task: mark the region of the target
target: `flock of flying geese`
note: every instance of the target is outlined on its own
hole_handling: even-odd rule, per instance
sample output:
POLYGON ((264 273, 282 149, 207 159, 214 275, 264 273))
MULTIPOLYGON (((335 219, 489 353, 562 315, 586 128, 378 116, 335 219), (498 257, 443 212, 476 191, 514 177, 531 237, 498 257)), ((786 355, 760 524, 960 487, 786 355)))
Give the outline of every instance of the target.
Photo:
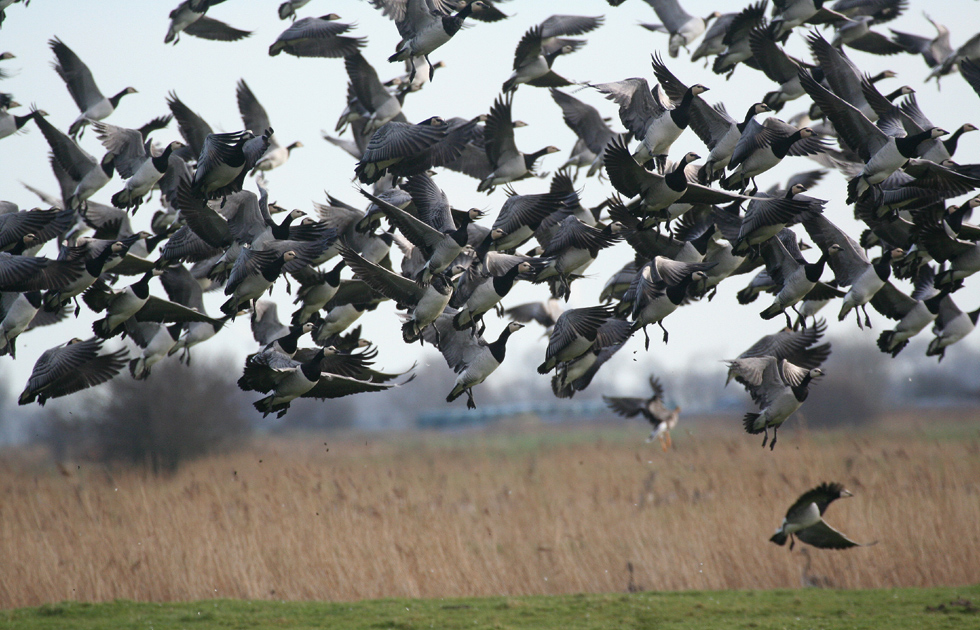
MULTIPOLYGON (((398 307, 404 343, 432 344, 457 374, 446 401, 464 396, 474 409, 473 390, 503 363, 509 338, 531 320, 551 331, 540 374, 551 374, 554 395, 567 398, 588 387, 597 372, 633 335, 655 324, 669 341, 664 319, 687 303, 710 299, 728 276, 754 274, 737 301, 748 305, 765 292, 773 297, 760 316, 787 323, 729 362, 729 377, 744 386, 760 410, 745 415, 744 428, 774 447, 778 427, 801 407, 831 350, 818 311, 837 301, 839 321, 853 314, 859 328, 871 327, 868 305, 897 324, 878 337, 880 351, 895 356, 928 325, 936 333, 926 353, 938 357, 975 328, 980 310, 963 312, 952 297, 980 267, 980 228, 967 222, 980 197, 948 205, 980 186, 980 167, 952 161, 961 134, 978 129, 966 123, 951 134, 929 122, 908 86, 883 94, 878 84, 895 73, 864 74, 848 56, 848 48, 881 55, 920 54, 936 78, 958 72, 980 95, 980 35, 953 50, 947 28, 935 23, 937 37, 875 30, 909 8, 899 0, 772 0, 760 0, 732 13, 692 17, 674 0, 646 0, 662 22, 643 27, 668 34, 667 53, 673 59, 701 38, 690 59, 709 62, 718 80, 759 70, 775 87, 738 117, 704 99, 709 87, 675 75, 657 52, 652 57, 653 89, 644 77, 583 86, 561 76, 554 66, 587 44, 580 36, 603 26, 603 17, 555 15, 529 28, 517 44, 510 75, 488 113, 473 119, 433 117, 411 124, 401 109, 405 99, 434 80, 438 67, 428 56, 458 35, 465 22, 507 18, 490 0, 368 0, 394 22, 401 37, 388 61, 404 63, 406 73, 386 82, 360 52, 367 42, 336 16, 298 17, 307 0, 293 0, 278 7, 279 18, 294 20, 269 47, 269 54, 342 59, 349 79, 346 106, 329 141, 353 156, 364 200, 357 206, 329 196, 312 217, 270 204, 261 174, 283 166, 301 143, 279 144, 264 108, 243 79, 236 89, 244 130, 220 134, 173 92, 167 101, 171 114, 133 130, 104 122, 134 88, 105 97, 85 63, 57 36, 49 41, 55 68, 81 112, 64 132, 39 109, 15 116, 13 95, 0 94, 0 139, 34 123, 47 142, 61 197, 41 196, 49 208, 24 211, 0 201, 0 353, 15 356, 17 335, 79 313, 81 302, 102 315, 88 340, 75 339, 43 352, 18 402, 40 402, 106 382, 128 366, 134 379, 148 378, 154 364, 177 352, 189 364, 191 348, 217 335, 227 321, 249 312, 259 350, 247 358, 239 387, 263 394, 255 409, 282 416, 296 397, 329 398, 390 389, 400 375, 371 368, 376 351, 352 324, 387 299, 398 307), (532 88, 546 88, 579 141, 545 192, 518 194, 514 183, 539 177, 535 166, 554 146, 527 153, 516 146, 515 94, 532 88), (851 236, 823 215, 827 201, 804 194, 826 171, 801 172, 783 186, 760 191, 755 179, 788 157, 805 157, 845 174, 849 183, 840 196, 866 228, 851 236), (634 250, 630 260, 605 284, 594 306, 564 310, 560 304, 602 251, 624 241, 634 250), (491 222, 480 209, 456 209, 435 180, 441 168, 474 177, 478 193, 505 186, 509 196, 491 222), (598 110, 559 88, 595 89, 617 105, 624 132, 616 132, 598 110), (610 196, 597 207, 583 207, 575 181, 582 174, 608 180, 610 196), (547 285, 547 300, 504 309, 502 303, 517 282, 547 285), (278 281, 292 288, 296 307, 287 324, 279 320, 276 303, 262 297, 278 281), (156 188, 164 205, 139 232, 130 219, 156 188), (708 153, 672 155, 671 146, 685 132, 698 135, 708 153), (793 59, 781 47, 795 31, 808 43, 811 60, 793 59), (805 111, 786 120, 757 118, 806 97, 805 111), (227 296, 219 317, 206 314, 202 294, 220 289, 227 296), (182 139, 160 146, 151 139, 174 119, 182 139), (490 312, 510 318, 494 340, 483 337, 490 312), (77 143, 89 127, 106 151, 94 157, 77 143), (103 342, 120 334, 138 348, 103 351, 103 342), (248 174, 257 175, 258 195, 242 189, 248 174), (895 286, 894 277, 913 282, 910 296, 895 286), (111 206, 92 199, 109 184, 111 206), (49 240, 58 249, 55 257, 37 255, 49 240), (150 294, 157 277, 169 299, 150 294), (834 28, 830 42, 813 24, 834 28)), ((854 545, 820 519, 830 501, 850 493, 827 483, 801 497, 772 541, 794 536, 821 547, 854 545)), ((206 15, 220 0, 184 0, 172 13, 165 41, 177 44, 183 34, 218 41, 240 41, 251 34, 206 15)), ((647 417, 666 449, 680 410, 667 407, 659 381, 651 378, 651 398, 605 398, 616 414, 647 417)))

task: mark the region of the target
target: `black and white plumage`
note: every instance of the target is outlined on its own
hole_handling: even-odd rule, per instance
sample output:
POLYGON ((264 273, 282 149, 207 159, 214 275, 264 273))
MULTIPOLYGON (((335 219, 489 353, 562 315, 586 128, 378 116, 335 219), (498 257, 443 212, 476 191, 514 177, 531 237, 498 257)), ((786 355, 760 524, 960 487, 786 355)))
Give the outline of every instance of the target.
POLYGON ((573 361, 590 350, 596 341, 598 331, 614 314, 610 306, 594 306, 585 308, 569 309, 559 316, 551 333, 546 351, 545 360, 537 369, 538 373, 545 374, 556 368, 558 364, 573 361))
POLYGON ((223 22, 204 15, 210 7, 225 0, 183 0, 169 15, 171 21, 164 42, 176 45, 179 41, 179 34, 183 33, 203 39, 214 41, 238 41, 249 36, 252 32, 234 28, 223 22))
POLYGON ((980 308, 969 312, 963 312, 948 295, 940 302, 940 309, 933 330, 934 337, 931 341, 926 352, 926 356, 937 356, 940 363, 945 356, 946 348, 958 342, 971 333, 976 328, 980 314, 980 308))
POLYGON ((63 345, 49 349, 42 353, 35 364, 32 373, 24 390, 18 400, 18 405, 25 405, 35 401, 42 406, 50 399, 68 395, 105 382, 116 376, 125 365, 128 352, 124 349, 109 353, 100 354, 103 341, 93 338, 84 341, 76 338, 63 345))
POLYGON ((159 155, 153 155, 152 150, 148 151, 149 146, 144 144, 144 139, 140 131, 121 127, 101 122, 93 122, 93 127, 107 152, 112 155, 113 164, 120 177, 125 178, 126 182, 123 189, 112 196, 111 201, 116 208, 133 208, 134 212, 138 210, 144 198, 166 173, 169 166, 169 159, 173 151, 186 145, 176 141, 169 143, 159 155))
POLYGON ((798 410, 809 394, 809 386, 812 380, 824 374, 819 368, 805 369, 795 365, 784 359, 777 359, 771 356, 763 356, 732 360, 728 362, 730 373, 736 374, 760 409, 758 413, 750 412, 745 415, 743 422, 746 432, 752 434, 765 433, 763 448, 768 442, 772 450, 777 440, 778 428, 794 413, 798 410), (773 428, 773 439, 769 442, 769 427, 773 428))
POLYGON ((704 18, 693 17, 680 6, 679 0, 647 0, 648 4, 653 8, 662 24, 642 24, 647 30, 658 31, 663 31, 669 34, 668 52, 672 58, 677 58, 681 47, 685 48, 705 32, 706 27, 712 19, 720 17, 720 13, 716 11, 704 18))
POLYGON ((488 343, 482 336, 467 330, 461 331, 456 329, 454 323, 455 309, 447 308, 445 312, 429 327, 423 331, 424 339, 439 349, 449 366, 458 375, 453 388, 447 397, 447 402, 452 402, 464 393, 468 396, 467 408, 476 409, 472 388, 486 380, 501 364, 505 359, 507 342, 511 335, 524 327, 521 323, 511 322, 507 324, 496 340, 488 343))
POLYGON ((509 92, 505 95, 498 96, 492 107, 485 124, 484 139, 485 152, 492 171, 482 180, 477 189, 479 191, 491 191, 497 186, 534 175, 534 164, 538 159, 547 154, 558 152, 558 148, 550 145, 532 153, 525 154, 517 149, 514 134, 515 127, 512 114, 513 92, 509 92))
POLYGON ((276 40, 269 48, 269 56, 275 56, 283 52, 298 57, 336 58, 356 54, 366 43, 366 38, 357 38, 343 35, 354 26, 348 24, 338 23, 339 15, 333 13, 319 17, 308 17, 297 20, 278 36, 276 40))
POLYGON ((101 120, 112 114, 123 96, 136 93, 135 88, 127 87, 108 99, 103 95, 96 84, 90 70, 72 50, 56 37, 49 40, 48 44, 57 59, 55 70, 64 81, 81 114, 69 127, 69 133, 73 138, 80 134, 84 125, 96 120, 101 120))
POLYGON ((671 445, 670 430, 676 427, 681 409, 679 406, 669 409, 665 403, 663 386, 657 378, 650 376, 649 383, 653 394, 648 398, 603 396, 603 399, 611 410, 618 415, 629 418, 641 415, 652 425, 653 429, 646 441, 650 442, 659 439, 665 452, 671 445))
POLYGON ((504 92, 514 90, 522 83, 537 87, 563 87, 572 83, 552 70, 552 64, 559 55, 568 54, 577 50, 586 43, 582 40, 569 40, 560 36, 584 34, 597 28, 603 23, 603 18, 565 15, 554 15, 527 31, 519 42, 515 52, 512 75, 503 84, 504 92))
MULTIPOLYGON (((268 130, 272 129, 268 114, 245 81, 241 78, 236 87, 236 98, 245 128, 257 137, 261 136, 268 130)), ((267 150, 261 157, 257 159, 251 172, 253 176, 259 171, 268 171, 285 164, 294 149, 303 147, 302 143, 297 141, 285 146, 281 146, 273 133, 269 138, 269 146, 267 150)))
POLYGON ((42 294, 38 291, 22 292, 0 292, 0 356, 9 355, 16 360, 16 340, 18 336, 29 328, 42 306, 42 294))
MULTIPOLYGON (((651 91, 645 79, 631 78, 620 82, 592 85, 620 107, 620 118, 623 124, 640 144, 633 156, 643 165, 653 157, 666 155, 673 143, 688 126, 690 117, 690 110, 693 98, 709 90, 702 84, 691 85, 684 92, 679 102, 673 102, 658 85, 651 91)), ((670 74, 658 56, 653 57, 653 66, 658 78, 670 74)))
POLYGON ((448 305, 454 291, 452 280, 441 273, 434 273, 426 284, 420 284, 366 260, 349 248, 342 248, 341 253, 346 263, 358 279, 362 280, 374 290, 395 301, 397 305, 408 310, 408 314, 402 328, 403 339, 408 344, 420 339, 422 331, 439 317, 448 305))
MULTIPOLYGON (((791 252, 780 238, 772 238, 762 245, 761 251, 769 277, 773 282, 776 294, 772 304, 761 313, 762 319, 772 319, 805 298, 819 285, 828 257, 842 248, 836 243, 829 246, 814 263, 807 263, 797 246, 791 252)), ((791 325, 790 318, 786 314, 787 326, 791 325)))
POLYGON ((837 499, 854 496, 839 483, 824 483, 804 493, 788 510, 779 528, 769 540, 781 546, 790 538, 790 551, 794 547, 796 539, 818 548, 833 549, 844 549, 862 545, 851 540, 825 522, 822 517, 830 504, 837 499))
MULTIPOLYGON (((389 57, 389 62, 408 61, 411 65, 410 81, 414 80, 416 69, 414 58, 425 57, 428 63, 428 55, 451 40, 463 26, 465 19, 472 14, 486 10, 490 7, 480 0, 465 3, 459 6, 449 0, 372 0, 373 4, 394 21, 402 40, 396 45, 396 52, 389 57), (454 15, 451 10, 459 8, 454 15)), ((433 65, 429 63, 430 73, 433 65)))
POLYGON ((387 173, 402 176, 408 176, 424 172, 430 168, 442 165, 459 156, 467 139, 467 132, 476 122, 472 121, 453 128, 445 119, 435 116, 414 125, 404 122, 391 121, 380 127, 370 139, 355 169, 355 174, 362 183, 373 184, 387 173))
POLYGON ((107 153, 102 160, 97 160, 81 148, 76 141, 57 129, 42 116, 37 116, 33 119, 44 136, 51 150, 53 167, 56 162, 66 180, 63 186, 67 193, 64 200, 66 208, 77 209, 83 206, 86 200, 108 183, 114 172, 112 153, 107 153))
POLYGON ((562 110, 563 118, 566 124, 578 137, 592 157, 589 165, 588 176, 594 175, 602 166, 602 157, 608 144, 617 134, 607 125, 605 120, 597 109, 563 92, 552 88, 551 93, 552 97, 562 110))
POLYGON ((663 330, 663 342, 667 344, 669 336, 662 323, 663 319, 672 313, 686 300, 692 286, 707 279, 705 271, 713 267, 715 263, 689 262, 678 262, 662 256, 658 256, 638 270, 620 304, 620 308, 628 307, 631 315, 633 332, 643 328, 647 350, 649 346, 649 338, 646 334, 646 325, 657 324, 663 330))
MULTIPOLYGON (((811 369, 819 367, 830 356, 831 346, 829 342, 817 345, 828 328, 825 320, 819 320, 812 326, 803 330, 795 330, 788 327, 776 333, 765 335, 740 355, 736 359, 756 358, 769 356, 780 360, 784 359, 803 369, 811 369)), ((725 386, 733 379, 745 386, 745 382, 735 369, 729 369, 725 386)))
POLYGON ((215 199, 241 190, 246 175, 268 151, 273 130, 268 127, 259 137, 247 130, 220 134, 210 133, 205 139, 198 159, 192 186, 194 192, 206 199, 215 199))

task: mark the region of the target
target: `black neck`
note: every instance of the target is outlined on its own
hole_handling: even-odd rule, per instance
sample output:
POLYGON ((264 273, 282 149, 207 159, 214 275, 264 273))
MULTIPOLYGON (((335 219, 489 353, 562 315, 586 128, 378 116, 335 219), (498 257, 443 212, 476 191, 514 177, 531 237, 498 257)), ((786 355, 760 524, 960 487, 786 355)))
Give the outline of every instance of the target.
POLYGON ((918 156, 917 146, 925 140, 931 139, 933 130, 929 129, 916 134, 900 138, 896 138, 895 143, 900 153, 905 157, 910 159, 918 156))
POLYGON ((282 269, 286 262, 285 258, 283 256, 279 256, 278 258, 262 270, 262 274, 265 279, 270 282, 274 282, 278 278, 281 273, 282 269))
POLYGON ((301 370, 304 376, 310 381, 318 381, 322 372, 321 363, 324 356, 324 350, 320 349, 311 360, 301 364, 301 370))
POLYGON ((100 276, 105 265, 109 258, 113 255, 112 246, 110 245, 105 247, 99 255, 85 262, 86 271, 93 277, 97 277, 100 276))
POLYGON ((802 380, 800 384, 791 388, 794 395, 798 402, 804 402, 808 396, 808 386, 813 377, 808 373, 802 380))
POLYGON ((29 114, 24 116, 14 116, 16 130, 19 130, 30 120, 36 116, 37 112, 33 112, 29 114))
POLYGON ((686 160, 683 160, 675 166, 675 168, 664 177, 665 182, 670 189, 679 192, 684 192, 687 188, 687 179, 685 171, 687 164, 686 160))
POLYGON ((804 272, 805 276, 809 282, 816 283, 819 279, 823 272, 829 253, 825 249, 819 259, 814 263, 808 263, 804 265, 804 272))
POLYGON ((443 28, 450 37, 454 35, 461 28, 466 17, 470 15, 472 11, 472 3, 469 3, 456 14, 451 16, 444 16, 442 19, 443 28))
POLYGON ((755 106, 754 104, 747 112, 743 121, 737 124, 737 127, 740 133, 745 131, 745 129, 754 117, 756 115, 755 106))
POLYGON ((42 295, 40 291, 31 291, 23 294, 23 295, 33 308, 39 309, 41 307, 43 300, 42 295))
POLYGON ((113 108, 117 107, 120 100, 124 96, 128 93, 128 88, 121 91, 109 99, 110 103, 111 103, 113 108))
POLYGON ((885 252, 882 256, 878 263, 874 264, 873 267, 879 278, 883 281, 887 281, 891 274, 891 266, 890 262, 891 256, 890 252, 885 252))
POLYGON ((338 287, 340 283, 340 273, 345 265, 345 261, 341 261, 323 277, 327 284, 332 287, 338 287))
POLYGON ((294 354, 297 349, 299 337, 303 334, 303 326, 291 326, 287 334, 277 339, 276 342, 283 351, 288 354, 294 354))
POLYGON ((775 156, 780 159, 785 158, 791 146, 802 138, 801 130, 799 130, 794 133, 784 138, 778 138, 771 143, 771 148, 775 156))
POLYGON ((172 145, 168 145, 161 155, 156 157, 152 158, 153 168, 159 173, 165 173, 168 167, 169 162, 169 158, 173 150, 172 145))
POLYGON ((114 170, 114 157, 112 153, 107 153, 103 158, 100 164, 100 166, 106 176, 110 178, 113 176, 114 170))
POLYGON ((676 285, 674 286, 668 286, 665 293, 672 303, 679 306, 686 297, 687 290, 693 280, 693 275, 689 275, 676 285))
POLYGON ((532 153, 524 155, 525 163, 527 170, 531 170, 537 160, 548 152, 548 148, 547 147, 532 153))
POLYGON ((948 293, 944 291, 939 293, 936 295, 923 301, 928 311, 934 315, 938 314, 941 303, 948 293))
POLYGON ((687 128, 689 121, 689 113, 691 103, 695 95, 692 90, 692 88, 688 88, 683 97, 680 104, 675 108, 670 111, 670 115, 675 125, 682 130, 687 128))
POLYGON ((493 278, 493 284, 495 292, 502 298, 508 294, 516 280, 520 272, 519 265, 516 265, 503 275, 493 278))
POLYGON ((960 136, 966 131, 961 125, 948 139, 942 141, 947 152, 951 156, 955 153, 960 136))
POLYGON ((130 286, 133 292, 139 299, 147 299, 149 295, 149 281, 153 276, 153 272, 148 272, 138 281, 130 286))
POLYGON ((512 334, 509 326, 504 328, 497 340, 489 344, 488 347, 492 355, 498 364, 502 363, 505 357, 506 351, 506 343, 510 335, 512 334))
POLYGON ((548 67, 551 68, 555 59, 562 54, 562 48, 553 51, 543 56, 546 62, 548 67))

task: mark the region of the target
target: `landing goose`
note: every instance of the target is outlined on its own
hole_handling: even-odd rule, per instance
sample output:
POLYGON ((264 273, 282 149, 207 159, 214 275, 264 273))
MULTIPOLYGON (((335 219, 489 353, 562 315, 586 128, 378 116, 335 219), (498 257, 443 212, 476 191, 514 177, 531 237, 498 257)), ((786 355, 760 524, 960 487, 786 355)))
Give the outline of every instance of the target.
POLYGON ((829 246, 814 263, 807 263, 798 249, 791 253, 781 239, 773 238, 762 245, 761 252, 766 264, 766 270, 774 285, 776 295, 771 305, 761 312, 762 319, 771 319, 782 313, 786 315, 787 327, 791 326, 790 316, 784 312, 806 297, 818 284, 829 256, 842 249, 840 245, 835 243, 829 246))
POLYGON ((108 99, 102 95, 95 82, 90 70, 73 51, 55 36, 47 43, 58 60, 54 67, 66 85, 81 114, 69 127, 69 135, 76 137, 81 133, 83 126, 92 121, 101 120, 112 114, 122 97, 137 92, 133 87, 127 87, 108 99))
POLYGON ((849 539, 844 535, 827 524, 823 519, 823 515, 831 503, 840 498, 852 497, 852 493, 848 491, 840 483, 823 483, 800 496, 788 510, 780 526, 769 541, 781 546, 790 538, 790 551, 794 547, 796 539, 818 548, 833 549, 844 549, 862 545, 849 539))
POLYGON ((788 36, 792 29, 805 23, 814 24, 841 21, 847 21, 847 16, 824 6, 827 0, 774 0, 774 12, 772 22, 773 39, 778 40, 783 39, 788 36))
POLYGON ((572 361, 558 365, 556 372, 552 379, 552 390, 557 398, 572 398, 577 391, 582 391, 588 387, 601 367, 619 351, 631 336, 631 324, 623 318, 617 317, 609 319, 598 329, 595 341, 589 351, 572 361))
POLYGON ((665 404, 663 387, 658 378, 651 376, 649 382, 653 394, 648 398, 602 396, 610 410, 618 415, 629 418, 641 415, 649 421, 653 429, 647 439, 647 443, 659 439, 663 448, 666 453, 671 444, 670 430, 676 427, 681 409, 679 405, 671 410, 665 404))
POLYGON ((194 174, 192 189, 197 194, 206 199, 216 199, 241 190, 246 175, 268 151, 273 130, 268 128, 263 131, 263 135, 257 136, 248 130, 219 134, 211 133, 205 139, 200 154, 197 159, 197 168, 194 174))
POLYGON ((302 362, 274 353, 261 353, 250 358, 246 363, 243 375, 238 382, 240 388, 246 391, 257 391, 270 394, 252 404, 264 417, 275 411, 280 419, 288 410, 292 401, 299 397, 324 399, 341 397, 358 393, 382 391, 393 388, 392 384, 370 382, 327 372, 322 367, 327 349, 321 348, 302 362))
POLYGON ((432 276, 446 270, 459 255, 467 244, 469 223, 480 218, 482 214, 478 209, 472 209, 463 215, 462 222, 451 231, 444 233, 397 207, 362 190, 362 194, 377 205, 393 225, 397 226, 409 241, 419 249, 427 261, 417 277, 421 283, 428 283, 432 276))
POLYGON ((805 369, 795 365, 784 359, 780 360, 769 356, 733 360, 728 362, 729 370, 739 376, 744 385, 761 411, 746 413, 743 422, 746 432, 751 434, 766 433, 762 445, 766 447, 767 441, 772 451, 777 440, 778 427, 799 409, 808 396, 810 382, 824 373, 819 368, 805 369), (770 443, 768 428, 773 427, 773 437, 770 443))
POLYGON ((734 254, 745 255, 752 249, 760 245, 780 233, 783 229, 800 221, 801 218, 822 213, 826 201, 807 198, 801 194, 806 189, 801 184, 797 184, 781 196, 770 196, 766 193, 758 193, 759 196, 751 200, 741 221, 736 240, 732 243, 734 254))
POLYGON ((937 34, 934 38, 925 37, 890 29, 893 35, 893 40, 907 52, 913 55, 921 55, 926 64, 930 69, 936 67, 948 56, 953 52, 950 42, 950 33, 947 27, 932 20, 927 13, 923 16, 931 23, 936 30, 937 34))
POLYGON ((74 212, 70 210, 60 210, 55 207, 48 210, 38 209, 0 214, 0 252, 7 252, 18 255, 24 253, 25 238, 30 236, 30 247, 38 246, 68 231, 75 222, 74 212))
POLYGON ((49 349, 42 353, 35 364, 32 373, 24 390, 18 400, 18 405, 25 405, 36 401, 42 407, 47 400, 71 394, 81 390, 101 384, 116 376, 125 365, 128 352, 124 349, 100 355, 103 341, 94 338, 83 340, 76 338, 64 345, 49 349))
POLYGON ((776 166, 788 155, 798 156, 811 155, 824 151, 826 146, 810 127, 797 128, 771 116, 761 124, 754 119, 749 121, 737 141, 727 166, 730 174, 721 180, 721 187, 731 190, 737 188, 744 191, 751 181, 754 186, 754 178, 776 166))
POLYGON ((162 274, 163 270, 155 269, 143 275, 139 281, 122 290, 114 290, 100 280, 84 291, 83 298, 87 306, 97 313, 106 312, 105 317, 93 323, 93 330, 98 338, 109 338, 122 331, 121 326, 132 317, 138 322, 157 322, 161 323, 198 322, 214 325, 219 323, 205 314, 170 301, 149 294, 149 282, 152 278, 162 274))
POLYGON ((911 296, 907 295, 888 282, 875 294, 870 303, 879 313, 898 322, 894 329, 883 331, 877 341, 878 349, 895 357, 908 345, 909 340, 930 324, 936 321, 948 291, 938 291, 933 288, 934 274, 932 268, 926 265, 916 279, 916 286, 911 296))
MULTIPOLYGON (((405 122, 402 112, 402 101, 404 94, 400 97, 393 94, 382 84, 373 66, 359 53, 346 56, 344 60, 346 70, 350 83, 350 89, 357 101, 357 105, 365 110, 363 115, 367 118, 363 127, 363 134, 372 133, 388 122, 394 120, 405 122)), ((343 130, 338 127, 337 131, 343 130)))
POLYGON ((808 214, 803 217, 803 225, 810 236, 822 250, 827 251, 833 244, 839 247, 828 259, 829 264, 834 272, 836 284, 841 287, 850 287, 845 296, 837 321, 842 321, 853 308, 855 311, 859 327, 864 328, 856 310, 859 306, 865 315, 864 325, 870 327, 871 323, 865 306, 885 284, 891 275, 892 260, 905 255, 900 249, 886 251, 881 257, 879 261, 873 264, 858 244, 843 231, 822 215, 808 214))
MULTIPOLYGON (((795 330, 787 327, 776 333, 765 335, 745 351, 740 354, 737 359, 772 357, 778 360, 787 360, 794 365, 807 370, 816 368, 826 361, 831 352, 831 342, 815 345, 821 340, 827 329, 826 321, 821 318, 815 325, 803 330, 795 330)), ((743 377, 734 369, 729 369, 725 386, 734 379, 742 385, 746 384, 743 377)))
POLYGON ((454 386, 447 397, 447 402, 452 402, 465 393, 467 397, 467 408, 476 409, 472 388, 485 381, 504 361, 506 354, 506 345, 511 335, 525 326, 516 322, 508 323, 494 342, 487 342, 482 336, 474 334, 470 331, 459 331, 454 327, 455 309, 449 308, 429 327, 422 333, 428 342, 439 348, 448 365, 458 374, 454 386))
POLYGON ((646 326, 656 324, 663 330, 663 342, 667 344, 669 335, 662 322, 664 318, 676 310, 687 298, 688 292, 692 285, 706 280, 705 271, 713 266, 713 263, 682 263, 659 256, 652 261, 643 266, 634 278, 630 288, 624 296, 621 306, 631 306, 632 332, 643 329, 645 340, 645 347, 649 349, 649 338, 646 332, 646 326))
POLYGON ((403 122, 391 121, 381 126, 372 136, 355 168, 355 173, 361 182, 367 184, 374 184, 389 172, 394 176, 407 176, 422 173, 431 168, 445 164, 459 156, 476 121, 470 121, 454 127, 436 115, 414 125, 403 122))
MULTIPOLYGON (((724 32, 722 47, 712 65, 712 70, 717 74, 726 74, 726 79, 730 79, 739 63, 759 64, 753 58, 753 51, 750 45, 750 36, 751 32, 765 23, 765 14, 766 4, 765 0, 760 1, 745 8, 738 14, 733 14, 733 18, 724 32)), ((720 18, 712 27, 713 29, 724 18, 720 18)))
POLYGON ((945 355, 946 348, 956 343, 971 333, 976 327, 980 313, 980 309, 964 313, 947 295, 940 303, 940 309, 933 330, 934 338, 930 343, 926 352, 926 356, 938 356, 938 361, 942 361, 945 355))
MULTIPOLYGON (((203 293, 200 283, 195 279, 187 268, 181 265, 177 265, 166 268, 161 276, 161 282, 169 298, 172 302, 180 304, 202 315, 206 315, 203 299, 203 293)), ((212 338, 230 320, 230 316, 226 316, 208 321, 191 322, 187 324, 183 333, 168 353, 169 356, 180 352, 180 361, 190 366, 191 360, 191 348, 212 338)))
MULTIPOLYGON (((107 246, 102 248, 98 254, 89 257, 86 253, 87 249, 85 245, 78 245, 64 250, 64 261, 77 267, 80 263, 82 267, 81 273, 77 275, 75 280, 57 289, 51 289, 44 295, 44 305, 46 311, 59 311, 67 303, 80 294, 94 283, 104 271, 111 259, 119 260, 126 252, 129 246, 122 241, 116 241, 107 246)), ((80 312, 80 306, 76 306, 75 316, 80 312)))
POLYGON ((760 26, 752 30, 749 35, 749 44, 753 57, 765 75, 772 81, 779 85, 778 89, 768 92, 762 100, 775 112, 779 112, 787 102, 800 98, 806 93, 800 84, 798 72, 801 67, 809 67, 809 65, 786 54, 784 50, 777 45, 774 33, 777 29, 778 24, 774 22, 767 26, 760 26))

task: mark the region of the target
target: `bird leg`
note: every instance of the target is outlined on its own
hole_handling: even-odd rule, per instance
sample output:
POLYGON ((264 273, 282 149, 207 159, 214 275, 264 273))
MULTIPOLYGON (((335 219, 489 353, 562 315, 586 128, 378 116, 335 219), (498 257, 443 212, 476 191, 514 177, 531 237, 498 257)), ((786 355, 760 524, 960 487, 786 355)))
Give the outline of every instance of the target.
POLYGON ((432 81, 434 77, 434 73, 435 69, 433 65, 429 59, 428 55, 424 56, 429 67, 429 81, 432 81))
POLYGON ((663 342, 666 344, 668 341, 668 332, 664 327, 662 323, 662 321, 658 321, 657 323, 659 327, 663 330, 663 342))
MULTIPOLYGON (((416 67, 414 63, 414 57, 409 54, 409 62, 411 70, 410 69, 409 81, 410 85, 413 82, 416 75, 416 67)), ((431 71, 431 64, 430 66, 430 73, 431 71)))
POLYGON ((774 450, 773 449, 777 440, 778 425, 774 426, 773 438, 771 442, 770 443, 770 450, 774 450))
POLYGON ((77 319, 80 313, 80 305, 77 299, 77 297, 75 297, 71 299, 73 300, 75 304, 75 308, 74 315, 77 319))
POLYGON ((857 323, 859 327, 859 329, 863 330, 864 328, 860 317, 860 313, 858 308, 854 308, 857 323))
POLYGON ((762 446, 764 449, 768 442, 769 437, 768 430, 768 425, 767 423, 764 427, 764 438, 762 444, 762 446))
POLYGON ((861 308, 864 313, 865 317, 865 324, 868 328, 872 328, 872 326, 869 315, 868 314, 866 309, 866 305, 861 305, 861 308))
POLYGON ((795 536, 792 534, 790 534, 790 543, 789 550, 791 551, 794 549, 795 545, 795 536))
POLYGON ((787 327, 792 328, 792 321, 786 310, 782 311, 786 319, 787 327))
POLYGON ((649 351, 650 339, 647 331, 647 327, 644 325, 642 329, 644 334, 645 340, 645 350, 649 351))
POLYGON ((472 389, 467 387, 466 391, 468 399, 467 400, 467 409, 476 409, 476 405, 473 396, 472 389))

